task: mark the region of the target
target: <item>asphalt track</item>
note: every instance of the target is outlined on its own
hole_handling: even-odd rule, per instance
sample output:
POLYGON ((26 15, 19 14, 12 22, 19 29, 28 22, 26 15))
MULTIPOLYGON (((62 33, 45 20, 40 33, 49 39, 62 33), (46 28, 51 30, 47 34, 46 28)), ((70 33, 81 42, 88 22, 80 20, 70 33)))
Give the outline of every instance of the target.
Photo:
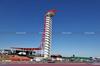
POLYGON ((100 66, 100 65, 0 65, 3 66, 100 66))
POLYGON ((91 63, 83 64, 65 64, 67 63, 61 64, 49 63, 43 64, 45 63, 40 63, 36 64, 0 64, 0 66, 100 66, 100 64, 89 64, 91 63))

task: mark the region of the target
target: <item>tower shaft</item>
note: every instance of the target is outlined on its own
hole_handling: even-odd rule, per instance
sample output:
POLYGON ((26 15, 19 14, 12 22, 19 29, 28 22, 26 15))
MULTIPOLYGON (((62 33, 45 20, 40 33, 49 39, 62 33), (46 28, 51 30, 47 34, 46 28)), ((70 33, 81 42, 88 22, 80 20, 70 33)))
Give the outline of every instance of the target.
POLYGON ((46 22, 45 27, 46 25, 45 32, 45 47, 44 56, 45 58, 50 57, 50 53, 51 49, 50 51, 51 47, 51 30, 52 20, 50 16, 46 16, 46 22))
POLYGON ((52 21, 52 17, 56 15, 53 13, 58 11, 56 10, 51 10, 49 12, 48 10, 45 14, 45 17, 43 29, 42 39, 41 46, 40 47, 44 49, 44 58, 49 58, 51 53, 51 35, 52 21))

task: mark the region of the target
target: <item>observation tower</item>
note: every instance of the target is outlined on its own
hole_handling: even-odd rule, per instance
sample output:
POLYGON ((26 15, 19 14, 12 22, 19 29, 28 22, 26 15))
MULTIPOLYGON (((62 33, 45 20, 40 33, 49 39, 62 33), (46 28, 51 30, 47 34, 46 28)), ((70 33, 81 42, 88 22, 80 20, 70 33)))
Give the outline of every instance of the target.
MULTIPOLYGON (((52 27, 52 17, 55 16, 55 12, 57 12, 57 10, 49 10, 51 11, 47 11, 45 14, 45 17, 43 30, 42 39, 42 44, 44 44, 44 58, 49 58, 50 56, 50 52, 51 54, 50 50, 51 52, 51 35, 52 29, 51 31, 52 27)), ((43 46, 42 45, 42 47, 43 47, 43 46)))

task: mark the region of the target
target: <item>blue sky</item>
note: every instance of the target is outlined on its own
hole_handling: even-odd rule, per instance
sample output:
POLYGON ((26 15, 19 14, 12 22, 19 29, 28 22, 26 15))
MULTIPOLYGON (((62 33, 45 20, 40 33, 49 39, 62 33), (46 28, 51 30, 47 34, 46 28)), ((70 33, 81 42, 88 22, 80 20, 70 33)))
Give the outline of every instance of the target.
POLYGON ((60 32, 60 34, 52 34, 51 53, 54 54, 60 54, 64 56, 71 56, 74 54, 77 56, 88 57, 93 56, 91 57, 96 57, 100 56, 100 17, 100 0, 48 0, 50 1, 46 0, 0 0, 0 49, 11 49, 8 47, 38 47, 41 43, 41 39, 42 35, 40 34, 28 34, 31 32, 42 32, 43 28, 44 18, 45 12, 52 9, 55 9, 59 12, 56 12, 56 14, 52 19, 53 23, 52 26, 52 32, 60 32), (94 34, 83 34, 85 33, 80 34, 74 33, 77 32, 94 32, 94 34), (20 34, 12 33, 14 34, 9 33, 9 34, 5 32, 26 32, 26 34, 20 34), (61 32, 72 32, 72 34, 61 34, 61 32))

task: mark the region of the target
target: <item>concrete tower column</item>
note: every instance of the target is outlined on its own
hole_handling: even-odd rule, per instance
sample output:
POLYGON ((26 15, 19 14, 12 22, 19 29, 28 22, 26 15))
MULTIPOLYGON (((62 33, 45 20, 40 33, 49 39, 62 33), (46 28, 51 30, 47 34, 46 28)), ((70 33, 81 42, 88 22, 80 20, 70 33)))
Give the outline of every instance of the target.
POLYGON ((45 43, 44 49, 45 47, 44 54, 44 58, 49 58, 50 57, 51 49, 51 30, 52 26, 51 28, 52 24, 52 17, 55 16, 54 12, 53 11, 49 11, 44 15, 46 16, 45 21, 46 22, 45 25, 46 26, 45 29, 45 41, 44 45, 45 43))

